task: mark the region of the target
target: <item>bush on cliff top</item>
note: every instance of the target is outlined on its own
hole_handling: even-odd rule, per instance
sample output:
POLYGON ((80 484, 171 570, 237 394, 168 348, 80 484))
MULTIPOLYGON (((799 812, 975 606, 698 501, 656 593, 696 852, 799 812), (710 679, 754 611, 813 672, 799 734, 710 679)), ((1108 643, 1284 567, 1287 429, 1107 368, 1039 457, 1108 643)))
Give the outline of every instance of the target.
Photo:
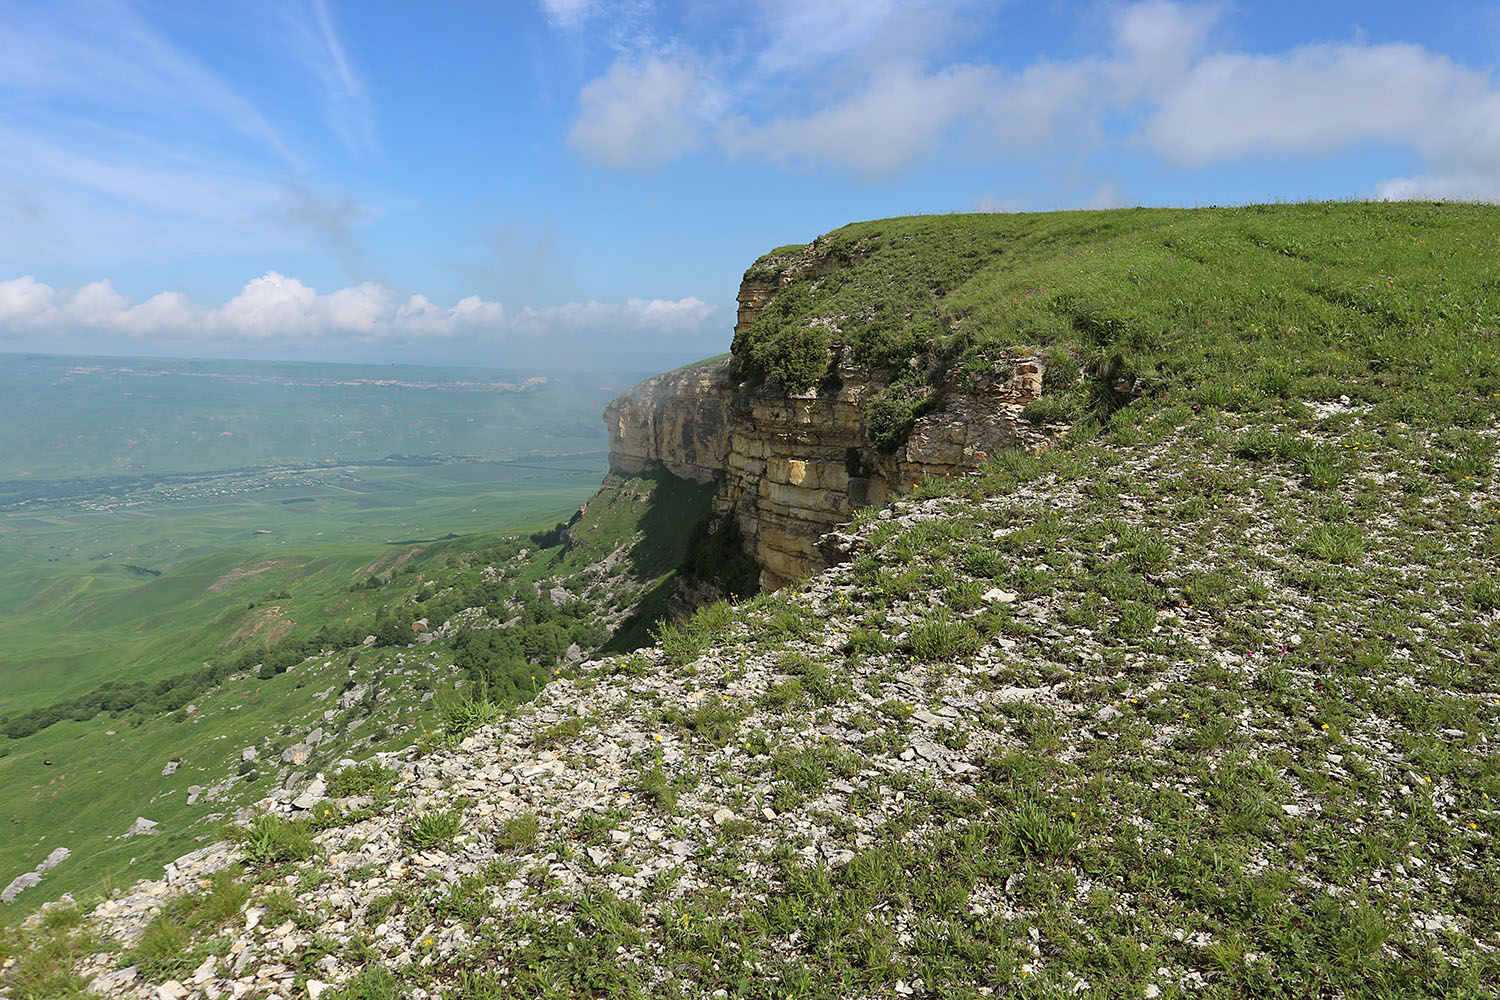
MULTIPOLYGON (((1043 348, 1058 365, 1159 394, 1209 392, 1213 406, 1251 394, 1291 400, 1361 394, 1376 402, 1383 388, 1419 379, 1425 384, 1481 380, 1494 391, 1500 381, 1492 354, 1500 324, 1500 290, 1495 281, 1500 208, 1469 204, 1355 202, 1218 208, 910 217, 852 224, 818 239, 814 250, 840 266, 822 277, 797 276, 734 341, 733 352, 751 375, 799 391, 823 382, 836 355, 892 378, 898 373, 935 379, 953 362, 980 369, 1021 348, 1043 348)), ((1066 387, 1049 378, 1049 389, 1067 395, 1069 412, 1108 412, 1107 387, 1095 376, 1066 387)), ((1464 403, 1435 392, 1417 407, 1454 414, 1464 403)))

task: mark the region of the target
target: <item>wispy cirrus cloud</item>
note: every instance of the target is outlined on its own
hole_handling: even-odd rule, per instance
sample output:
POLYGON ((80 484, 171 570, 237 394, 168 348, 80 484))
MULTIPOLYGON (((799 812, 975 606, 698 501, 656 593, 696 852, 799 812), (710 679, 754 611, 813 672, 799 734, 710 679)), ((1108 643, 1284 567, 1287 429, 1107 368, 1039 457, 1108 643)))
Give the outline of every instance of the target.
POLYGON ((305 7, 289 7, 284 12, 290 48, 320 86, 325 120, 349 152, 360 156, 376 149, 376 127, 374 110, 366 83, 356 70, 342 42, 332 13, 326 0, 308 0, 305 7))
MULTIPOLYGON (((378 213, 352 196, 315 181, 317 172, 246 92, 177 43, 129 0, 60 0, 47 6, 19 5, 0 20, 0 252, 0 267, 19 269, 58 264, 71 268, 134 264, 208 254, 309 250, 325 245, 347 266, 362 259, 354 233, 378 213)), ((368 91, 348 58, 325 0, 300 0, 296 18, 283 18, 280 47, 309 72, 310 91, 321 96, 329 129, 353 152, 374 149, 374 127, 368 91)), ((277 33, 245 29, 244 37, 269 39, 277 33)))

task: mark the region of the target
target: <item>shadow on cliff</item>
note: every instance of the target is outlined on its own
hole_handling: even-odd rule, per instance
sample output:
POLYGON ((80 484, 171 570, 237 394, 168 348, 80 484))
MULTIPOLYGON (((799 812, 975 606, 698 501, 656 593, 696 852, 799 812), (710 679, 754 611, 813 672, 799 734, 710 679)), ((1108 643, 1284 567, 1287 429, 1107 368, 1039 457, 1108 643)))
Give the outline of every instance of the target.
POLYGON ((629 578, 647 585, 631 614, 602 651, 608 653, 626 652, 653 642, 651 633, 657 622, 668 616, 670 602, 678 591, 678 569, 691 561, 690 546, 711 513, 715 484, 696 484, 662 471, 628 478, 610 476, 567 533, 566 559, 576 564, 602 562, 614 551, 623 537, 634 536, 635 540, 623 554, 623 569, 629 578))

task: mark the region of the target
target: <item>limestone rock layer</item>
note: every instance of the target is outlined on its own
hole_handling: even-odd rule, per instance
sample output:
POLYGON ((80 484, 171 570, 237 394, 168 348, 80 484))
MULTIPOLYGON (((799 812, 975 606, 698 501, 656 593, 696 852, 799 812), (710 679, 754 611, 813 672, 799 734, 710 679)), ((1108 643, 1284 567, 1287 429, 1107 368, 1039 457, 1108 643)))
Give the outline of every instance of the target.
MULTIPOLYGON (((937 388, 938 408, 917 420, 908 441, 892 454, 881 453, 871 441, 862 403, 887 384, 866 370, 843 364, 822 387, 793 394, 773 384, 755 385, 740 378, 732 356, 716 358, 651 378, 613 400, 606 409, 611 471, 627 475, 661 470, 697 482, 719 481, 714 510, 721 518, 733 518, 761 572, 761 588, 770 591, 828 565, 817 539, 867 505, 883 505, 888 495, 908 490, 926 477, 964 475, 1005 449, 1035 451, 1049 446, 1068 429, 1065 425, 1038 427, 1020 417, 1023 408, 1042 394, 1043 361, 1023 352, 980 373, 951 371, 937 388)), ((760 287, 740 295, 764 306, 760 287)))

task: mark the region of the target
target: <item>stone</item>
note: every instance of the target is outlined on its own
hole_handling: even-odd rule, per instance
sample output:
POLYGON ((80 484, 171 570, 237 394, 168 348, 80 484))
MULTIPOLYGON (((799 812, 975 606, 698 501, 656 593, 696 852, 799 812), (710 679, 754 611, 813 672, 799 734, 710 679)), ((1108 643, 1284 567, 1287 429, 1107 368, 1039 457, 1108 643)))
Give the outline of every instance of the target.
POLYGON ((310 809, 316 804, 324 799, 327 787, 324 778, 320 774, 309 785, 305 790, 292 801, 293 807, 300 810, 310 809))
POLYGON ((43 873, 53 868, 70 857, 72 852, 68 847, 59 847, 52 850, 42 862, 38 864, 35 870, 38 874, 43 873))
POLYGON ((101 972, 90 981, 88 987, 88 992, 95 995, 106 996, 120 991, 137 980, 140 967, 133 965, 125 968, 101 972))
POLYGON ((721 825, 736 818, 734 811, 727 807, 722 807, 714 812, 712 819, 715 825, 721 825))
POLYGON ((987 603, 995 604, 993 603, 1008 604, 1013 603, 1017 600, 1019 595, 1015 592, 1005 590, 998 588, 992 588, 983 595, 983 600, 987 603))
POLYGON ((20 893, 28 888, 32 888, 40 884, 41 877, 37 872, 33 871, 18 876, 9 883, 4 890, 0 890, 0 902, 7 904, 13 902, 20 893))
POLYGON ((182 762, 179 760, 175 759, 168 762, 164 767, 161 773, 163 777, 169 776, 176 772, 182 762))
POLYGON ((176 980, 168 980, 157 988, 155 995, 155 1000, 185 1000, 189 995, 189 991, 183 984, 176 980))
POLYGON ((160 832, 156 828, 159 824, 155 821, 150 820, 143 817, 138 817, 119 839, 126 839, 134 836, 147 835, 154 835, 160 832))
POLYGON ((203 786, 194 784, 188 787, 187 792, 187 805, 195 805, 204 790, 203 786))
POLYGON ((310 979, 306 981, 307 992, 310 1000, 318 1000, 324 993, 333 988, 331 984, 315 979, 310 979))
POLYGON ((245 762, 255 761, 258 757, 258 750, 255 746, 244 748, 241 752, 241 760, 245 762))
POLYGON ((282 762, 296 766, 306 763, 311 754, 311 748, 305 744, 299 743, 291 746, 284 750, 280 758, 282 762))

